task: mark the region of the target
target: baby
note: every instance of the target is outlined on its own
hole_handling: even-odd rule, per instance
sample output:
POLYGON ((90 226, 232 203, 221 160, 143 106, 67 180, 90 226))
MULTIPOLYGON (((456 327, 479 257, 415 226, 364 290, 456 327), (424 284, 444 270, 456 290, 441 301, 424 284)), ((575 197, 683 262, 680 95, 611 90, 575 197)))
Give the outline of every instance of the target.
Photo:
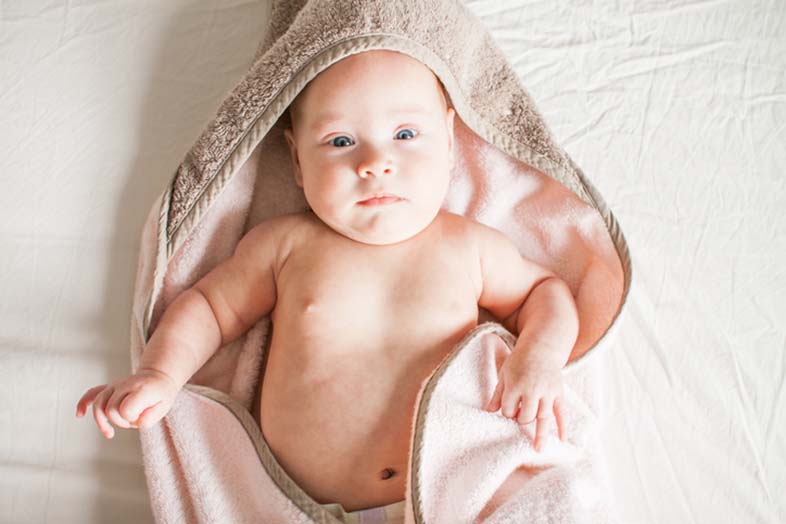
POLYGON ((564 439, 560 405, 563 386, 561 374, 578 334, 578 314, 568 286, 548 270, 521 257, 515 245, 499 231, 442 209, 453 164, 453 109, 448 106, 439 80, 424 64, 402 53, 377 49, 346 57, 314 78, 290 107, 292 126, 285 130, 297 185, 302 188, 311 210, 277 217, 258 224, 239 241, 234 254, 177 297, 166 310, 145 348, 137 374, 89 390, 79 399, 76 415, 81 418, 92 403, 95 422, 108 439, 115 434, 110 422, 122 428, 148 428, 165 416, 182 386, 222 346, 238 338, 268 313, 274 327, 256 420, 264 420, 263 435, 281 466, 319 504, 339 502, 348 512, 404 500, 411 426, 419 387, 452 348, 478 323, 478 307, 483 307, 518 337, 516 346, 499 371, 499 382, 485 409, 533 426, 537 450, 553 421, 564 439))

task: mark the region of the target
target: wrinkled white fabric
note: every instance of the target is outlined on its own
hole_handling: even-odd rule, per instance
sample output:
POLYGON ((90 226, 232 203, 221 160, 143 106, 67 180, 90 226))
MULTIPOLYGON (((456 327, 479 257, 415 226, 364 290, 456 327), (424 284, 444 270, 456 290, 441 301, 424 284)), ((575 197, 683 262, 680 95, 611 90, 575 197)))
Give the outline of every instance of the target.
MULTIPOLYGON (((481 17, 517 69, 558 140, 591 177, 622 224, 634 258, 636 281, 615 343, 638 351, 611 352, 603 439, 617 508, 625 522, 777 522, 786 520, 786 506, 778 492, 786 481, 786 357, 786 273, 781 269, 786 251, 783 169, 786 164, 786 8, 779 0, 719 4, 694 1, 629 3, 575 1, 568 3, 485 0, 466 3, 481 17)), ((3 2, 0 8, 0 205, 4 211, 0 231, 0 510, 3 522, 151 522, 137 435, 125 430, 106 442, 89 419, 73 419, 74 403, 88 385, 103 383, 128 371, 128 322, 139 231, 151 204, 214 108, 249 65, 267 9, 265 2, 140 2, 112 0, 104 3, 3 2)))

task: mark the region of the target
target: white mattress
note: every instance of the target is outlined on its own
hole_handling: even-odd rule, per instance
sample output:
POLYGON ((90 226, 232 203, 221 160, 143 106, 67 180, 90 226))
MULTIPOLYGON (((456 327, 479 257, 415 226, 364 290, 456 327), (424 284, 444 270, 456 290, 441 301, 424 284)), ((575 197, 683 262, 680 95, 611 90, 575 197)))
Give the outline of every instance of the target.
MULTIPOLYGON (((558 139, 593 181, 619 219, 633 254, 634 285, 609 363, 605 433, 609 472, 622 523, 786 522, 786 326, 786 3, 779 0, 746 2, 475 0, 467 5, 484 20, 517 69, 558 139)), ((154 201, 223 98, 248 67, 269 13, 268 2, 191 0, 78 2, 16 0, 0 2, 0 373, 0 523, 57 523, 152 522, 136 432, 120 429, 110 442, 101 437, 91 417, 74 419, 75 402, 86 388, 127 373, 130 305, 140 227, 154 201)))

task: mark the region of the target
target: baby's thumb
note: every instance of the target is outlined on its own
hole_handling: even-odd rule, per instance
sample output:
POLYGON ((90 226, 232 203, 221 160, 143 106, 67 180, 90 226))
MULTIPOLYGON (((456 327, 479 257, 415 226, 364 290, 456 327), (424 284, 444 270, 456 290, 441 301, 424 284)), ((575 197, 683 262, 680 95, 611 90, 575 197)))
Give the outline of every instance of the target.
POLYGON ((159 395, 149 389, 141 389, 127 395, 123 400, 118 407, 118 412, 128 421, 133 424, 137 424, 138 419, 145 410, 159 403, 160 399, 159 395))
POLYGON ((150 427, 160 420, 168 412, 168 406, 163 401, 159 401, 158 403, 145 409, 140 415, 136 425, 141 429, 145 429, 150 427))
POLYGON ((495 412, 500 409, 501 405, 501 398, 503 389, 501 380, 499 380, 497 384, 496 388, 491 398, 484 408, 487 411, 491 412, 495 412))

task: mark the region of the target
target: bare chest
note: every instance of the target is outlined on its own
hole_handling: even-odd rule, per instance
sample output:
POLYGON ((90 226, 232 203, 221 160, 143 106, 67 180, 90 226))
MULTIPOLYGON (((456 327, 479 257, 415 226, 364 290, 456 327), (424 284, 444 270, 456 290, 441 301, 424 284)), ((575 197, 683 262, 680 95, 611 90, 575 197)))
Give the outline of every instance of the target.
POLYGON ((477 298, 470 274, 470 260, 454 246, 438 246, 428 251, 386 254, 355 251, 341 252, 326 250, 322 253, 299 250, 292 254, 280 276, 281 281, 273 320, 278 326, 288 325, 287 333, 300 333, 300 343, 314 350, 347 353, 361 351, 366 354, 394 352, 400 356, 410 342, 417 340, 420 347, 429 346, 450 337, 470 319, 477 319, 477 298))

